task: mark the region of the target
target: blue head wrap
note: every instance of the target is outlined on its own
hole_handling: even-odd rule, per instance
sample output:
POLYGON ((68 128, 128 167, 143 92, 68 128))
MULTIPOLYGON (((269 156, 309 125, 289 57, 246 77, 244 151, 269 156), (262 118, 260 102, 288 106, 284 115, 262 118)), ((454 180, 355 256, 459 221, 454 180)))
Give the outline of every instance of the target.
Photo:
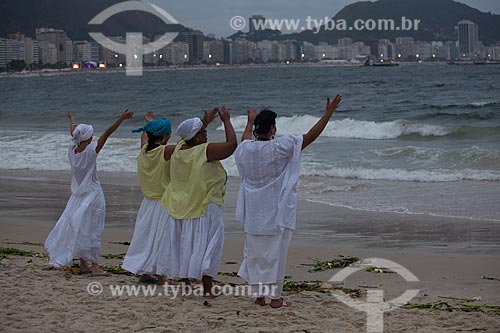
POLYGON ((141 132, 146 132, 155 136, 158 137, 171 133, 171 121, 166 118, 160 118, 152 121, 140 128, 131 131, 134 133, 141 132))

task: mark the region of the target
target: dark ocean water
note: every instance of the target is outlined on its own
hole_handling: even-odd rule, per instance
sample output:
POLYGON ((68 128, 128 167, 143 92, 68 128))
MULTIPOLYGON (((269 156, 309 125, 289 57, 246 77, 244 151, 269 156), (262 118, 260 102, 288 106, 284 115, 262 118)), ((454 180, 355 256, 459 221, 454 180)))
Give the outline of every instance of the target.
MULTIPOLYGON (((298 194, 310 200, 359 209, 467 217, 474 219, 500 220, 500 66, 451 66, 436 64, 413 64, 392 68, 348 67, 294 67, 187 69, 145 72, 143 77, 128 77, 123 73, 60 75, 36 77, 0 77, 0 168, 63 169, 68 169, 65 153, 69 138, 66 111, 73 112, 79 122, 92 123, 99 135, 126 107, 137 113, 136 119, 125 123, 103 152, 99 165, 100 170, 117 171, 134 171, 139 136, 131 134, 130 129, 143 125, 142 115, 148 110, 169 117, 175 125, 181 121, 215 105, 227 105, 232 113, 232 121, 237 131, 243 131, 247 107, 268 107, 279 113, 278 134, 303 134, 316 122, 323 112, 327 96, 343 95, 343 103, 320 139, 303 153, 303 172, 304 177, 298 194)), ((219 123, 209 129, 209 140, 220 140, 224 137, 219 123)), ((237 175, 233 159, 224 162, 229 175, 237 175)))

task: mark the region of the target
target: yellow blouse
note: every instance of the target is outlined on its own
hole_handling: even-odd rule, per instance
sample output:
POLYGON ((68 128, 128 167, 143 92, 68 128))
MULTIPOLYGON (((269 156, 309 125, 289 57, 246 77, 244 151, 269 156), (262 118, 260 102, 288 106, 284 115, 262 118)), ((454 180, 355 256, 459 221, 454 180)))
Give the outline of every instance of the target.
POLYGON ((227 175, 220 161, 216 161, 208 162, 206 155, 207 143, 183 150, 180 149, 185 143, 182 139, 177 145, 170 159, 170 181, 167 186, 161 201, 161 204, 174 219, 189 219, 198 218, 205 215, 207 204, 214 203, 221 206, 224 204, 225 186, 227 175))
POLYGON ((169 161, 165 161, 164 154, 165 145, 162 145, 149 151, 146 151, 147 147, 147 143, 141 149, 141 151, 137 158, 137 172, 140 184, 144 197, 157 200, 161 199, 170 180, 169 173, 169 161))

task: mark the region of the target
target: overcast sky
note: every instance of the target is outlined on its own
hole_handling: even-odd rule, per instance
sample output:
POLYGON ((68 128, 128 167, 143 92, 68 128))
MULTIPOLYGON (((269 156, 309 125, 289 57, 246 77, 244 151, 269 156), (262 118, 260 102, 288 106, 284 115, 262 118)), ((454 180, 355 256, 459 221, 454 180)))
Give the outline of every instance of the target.
MULTIPOLYGON (((311 0, 305 4, 305 2, 296 0, 181 0, 150 0, 154 3, 157 4, 167 11, 181 23, 186 26, 201 30, 206 34, 213 33, 218 37, 226 37, 234 33, 229 24, 231 17, 238 15, 247 18, 255 14, 260 14, 268 18, 287 19, 287 18, 304 20, 308 15, 318 20, 327 16, 332 17, 345 6, 358 1, 356 0, 311 0)), ((456 0, 459 2, 465 3, 484 12, 492 12, 500 14, 500 0, 456 0)), ((248 31, 248 26, 243 30, 248 31)))

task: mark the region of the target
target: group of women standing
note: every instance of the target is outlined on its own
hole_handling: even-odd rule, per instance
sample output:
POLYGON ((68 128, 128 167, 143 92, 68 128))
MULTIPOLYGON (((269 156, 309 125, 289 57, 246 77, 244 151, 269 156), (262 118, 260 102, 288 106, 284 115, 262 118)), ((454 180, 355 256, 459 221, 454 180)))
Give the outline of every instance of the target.
MULTIPOLYGON (((275 308, 290 305, 281 298, 288 249, 296 219, 296 186, 299 179, 301 151, 316 139, 323 131, 341 99, 338 95, 332 102, 328 99, 325 114, 304 136, 286 135, 275 139, 277 114, 266 109, 259 113, 254 109, 248 111, 248 121, 239 146, 229 113, 225 108, 217 108, 205 113, 203 119, 193 118, 183 121, 177 128, 176 133, 181 139, 174 145, 166 145, 172 133, 170 120, 163 118, 156 120, 151 112, 146 115, 147 124, 133 132, 142 132, 141 149, 137 161, 137 171, 144 198, 138 212, 133 237, 122 267, 132 273, 141 275, 140 281, 165 284, 164 276, 179 278, 187 284, 192 279, 202 280, 205 296, 212 296, 212 283, 220 265, 224 240, 224 228, 222 216, 227 175, 220 161, 226 159, 234 153, 241 179, 236 208, 236 219, 243 224, 246 237, 243 260, 238 274, 248 282, 258 305, 266 305, 266 295, 271 299, 270 306, 275 308), (225 142, 207 143, 206 127, 218 116, 223 123, 226 137, 225 142)), ((71 265, 73 258, 80 258, 81 273, 105 274, 96 263, 104 221, 104 196, 95 172, 96 157, 108 137, 126 119, 133 116, 127 111, 99 139, 97 144, 91 144, 92 134, 86 125, 74 123, 74 119, 70 117, 73 141, 69 149, 69 161, 73 172, 72 195, 62 215, 46 242, 51 264, 57 267, 71 265)))

